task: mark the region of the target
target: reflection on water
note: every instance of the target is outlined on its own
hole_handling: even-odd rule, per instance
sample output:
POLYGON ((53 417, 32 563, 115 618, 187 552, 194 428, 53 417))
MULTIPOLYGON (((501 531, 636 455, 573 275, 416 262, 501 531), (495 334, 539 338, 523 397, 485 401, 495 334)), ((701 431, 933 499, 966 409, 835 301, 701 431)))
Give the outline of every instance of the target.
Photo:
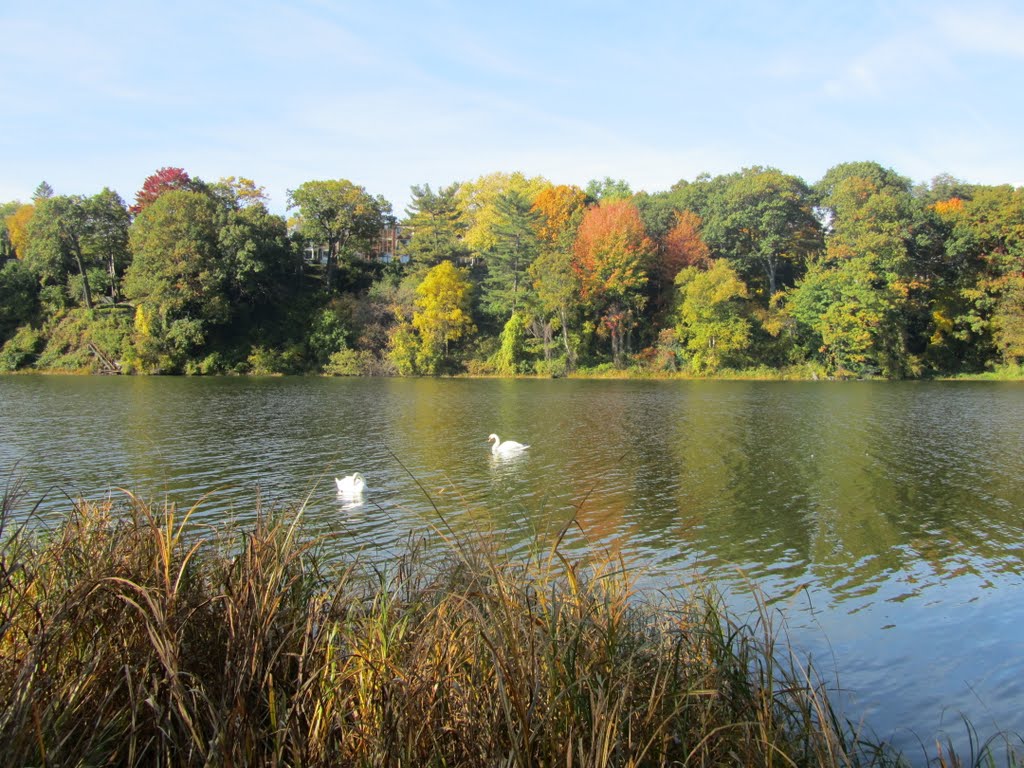
POLYGON ((252 516, 257 490, 268 503, 306 502, 306 518, 314 528, 339 532, 336 546, 387 554, 418 533, 481 528, 500 532, 512 550, 549 542, 572 521, 565 547, 595 546, 622 555, 659 586, 681 585, 694 571, 715 575, 742 610, 749 580, 760 585, 786 614, 795 640, 837 673, 881 736, 907 724, 929 739, 941 722, 956 730, 958 712, 965 711, 983 731, 991 720, 1024 731, 1021 709, 1024 531, 1024 388, 1012 384, 922 383, 760 383, 406 380, 73 378, 0 377, 0 468, 16 467, 44 511, 65 509, 67 496, 100 496, 119 486, 190 505, 206 493, 200 514, 209 519, 252 516), (366 476, 367 492, 360 500, 338 498, 333 478, 356 471, 366 476), (532 445, 522 454, 493 456, 487 436, 496 431, 532 445))

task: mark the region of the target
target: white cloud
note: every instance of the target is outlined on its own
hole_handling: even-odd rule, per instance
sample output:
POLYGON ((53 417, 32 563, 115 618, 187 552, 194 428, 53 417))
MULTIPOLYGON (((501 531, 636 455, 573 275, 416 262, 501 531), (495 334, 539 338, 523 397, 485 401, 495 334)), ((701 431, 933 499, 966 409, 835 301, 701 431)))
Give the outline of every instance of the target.
POLYGON ((936 24, 950 44, 960 49, 992 55, 1000 55, 1024 59, 1024 15, 1003 8, 972 5, 968 8, 954 7, 940 10, 936 17, 936 24))
POLYGON ((910 88, 939 77, 952 77, 955 73, 945 47, 930 28, 925 27, 911 32, 904 32, 871 47, 842 65, 837 76, 826 81, 824 89, 827 96, 837 99, 880 99, 902 96, 910 88))

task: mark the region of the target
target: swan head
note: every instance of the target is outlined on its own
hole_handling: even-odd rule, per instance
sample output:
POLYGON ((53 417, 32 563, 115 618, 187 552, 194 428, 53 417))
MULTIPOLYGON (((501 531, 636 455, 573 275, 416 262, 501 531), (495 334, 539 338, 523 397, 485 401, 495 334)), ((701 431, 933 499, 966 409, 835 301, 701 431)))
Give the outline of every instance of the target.
POLYGON ((488 442, 495 442, 496 444, 500 442, 498 435, 497 435, 493 433, 488 436, 488 442))

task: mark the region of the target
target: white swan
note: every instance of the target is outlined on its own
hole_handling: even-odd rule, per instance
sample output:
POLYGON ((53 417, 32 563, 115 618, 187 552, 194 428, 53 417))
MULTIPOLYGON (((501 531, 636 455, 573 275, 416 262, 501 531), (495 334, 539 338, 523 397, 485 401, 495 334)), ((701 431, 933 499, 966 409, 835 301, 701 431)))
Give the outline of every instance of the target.
POLYGON ((489 443, 493 441, 492 449, 492 454, 497 455, 509 455, 514 454, 529 448, 529 446, 515 441, 507 440, 502 443, 498 435, 491 433, 488 438, 489 443))
POLYGON ((338 492, 340 495, 348 497, 356 497, 362 495, 366 487, 364 479, 361 473, 357 472, 342 478, 335 478, 338 492))

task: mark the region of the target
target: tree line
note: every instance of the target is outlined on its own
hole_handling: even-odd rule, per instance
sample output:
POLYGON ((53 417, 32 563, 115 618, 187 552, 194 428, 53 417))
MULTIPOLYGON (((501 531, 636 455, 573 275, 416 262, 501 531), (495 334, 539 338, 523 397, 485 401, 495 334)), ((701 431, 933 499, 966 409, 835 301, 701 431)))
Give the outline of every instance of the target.
POLYGON ((387 200, 346 179, 305 182, 287 193, 289 218, 269 212, 264 190, 250 179, 231 177, 208 183, 179 168, 162 168, 145 180, 130 206, 110 188, 91 196, 57 194, 44 181, 29 202, 0 205, 0 370, 92 368, 101 354, 132 373, 328 373, 340 375, 534 374, 550 375, 623 369, 649 374, 713 375, 752 368, 809 377, 922 377, 1019 368, 1024 352, 1024 190, 1008 185, 976 185, 944 175, 920 185, 872 161, 833 166, 815 185, 768 166, 681 181, 665 192, 635 192, 621 179, 592 180, 584 189, 518 173, 496 173, 434 189, 428 184, 412 186, 410 204, 400 219, 387 200), (383 232, 398 230, 397 247, 385 252, 376 245, 383 232))

